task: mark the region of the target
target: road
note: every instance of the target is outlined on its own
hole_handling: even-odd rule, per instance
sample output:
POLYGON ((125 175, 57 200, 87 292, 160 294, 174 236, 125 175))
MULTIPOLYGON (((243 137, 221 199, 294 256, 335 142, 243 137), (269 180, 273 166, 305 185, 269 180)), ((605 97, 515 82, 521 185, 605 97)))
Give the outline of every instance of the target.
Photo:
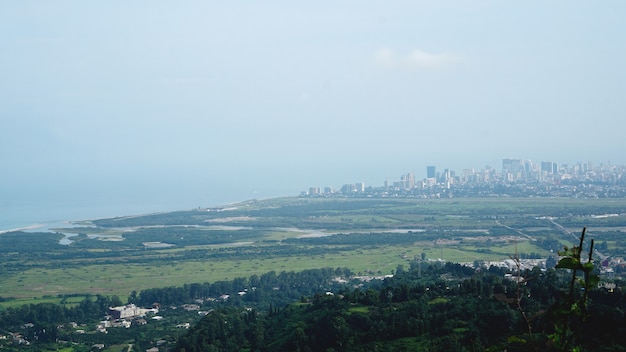
POLYGON ((530 240, 531 241, 536 241, 536 239, 527 234, 523 233, 522 231, 503 224, 498 221, 496 221, 496 224, 500 226, 504 227, 519 234, 519 235, 524 237, 530 240))
MULTIPOLYGON (((556 228, 567 235, 571 236, 575 241, 575 242, 577 246, 580 242, 580 236, 579 236, 568 230, 563 226, 555 221, 554 218, 549 217, 551 218, 547 218, 556 228)), ((594 249, 594 254, 602 260, 603 260, 609 257, 605 255, 604 255, 596 249, 594 249)))

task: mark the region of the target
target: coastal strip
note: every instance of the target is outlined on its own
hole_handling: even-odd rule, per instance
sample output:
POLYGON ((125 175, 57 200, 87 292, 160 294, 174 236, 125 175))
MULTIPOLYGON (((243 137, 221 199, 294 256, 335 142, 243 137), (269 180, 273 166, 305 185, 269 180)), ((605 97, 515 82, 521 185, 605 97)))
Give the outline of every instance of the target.
POLYGON ((35 224, 29 226, 11 229, 5 230, 0 230, 0 235, 6 233, 20 231, 24 231, 31 230, 43 227, 43 225, 41 224, 35 224))

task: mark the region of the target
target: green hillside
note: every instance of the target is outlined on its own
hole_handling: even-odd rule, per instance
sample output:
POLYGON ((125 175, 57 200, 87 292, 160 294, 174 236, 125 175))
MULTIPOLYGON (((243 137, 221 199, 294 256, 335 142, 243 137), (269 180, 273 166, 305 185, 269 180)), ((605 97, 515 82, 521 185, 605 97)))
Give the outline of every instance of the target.
POLYGON ((455 264, 432 265, 419 269, 418 265, 368 289, 353 288, 331 293, 321 292, 311 297, 303 297, 299 302, 266 311, 232 307, 216 310, 205 317, 185 335, 178 339, 176 351, 438 351, 552 351, 577 349, 589 351, 618 351, 626 349, 626 339, 622 322, 626 319, 626 296, 623 292, 591 291, 588 313, 582 317, 571 312, 564 315, 558 308, 567 285, 568 276, 553 270, 543 271, 537 269, 524 273, 527 281, 519 286, 515 281, 505 278, 505 272, 495 268, 480 272, 455 264), (568 320, 568 346, 558 349, 554 336, 556 327, 563 326, 562 317, 568 320))

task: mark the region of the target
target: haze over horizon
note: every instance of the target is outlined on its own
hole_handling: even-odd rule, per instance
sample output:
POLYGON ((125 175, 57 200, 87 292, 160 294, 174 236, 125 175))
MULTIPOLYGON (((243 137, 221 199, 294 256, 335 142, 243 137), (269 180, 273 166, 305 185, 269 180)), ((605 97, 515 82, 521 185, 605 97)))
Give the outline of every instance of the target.
POLYGON ((23 207, 36 203, 57 207, 100 202, 109 206, 152 204, 150 211, 208 206, 254 198, 295 195, 311 186, 334 186, 359 181, 376 186, 410 171, 423 178, 426 165, 455 169, 490 166, 500 170, 502 158, 512 157, 563 163, 584 162, 626 164, 625 118, 626 46, 624 39, 626 2, 618 1, 595 3, 582 1, 526 2, 399 1, 393 2, 364 1, 297 3, 282 1, 228 3, 195 1, 179 3, 141 1, 96 3, 73 1, 1 2, 0 7, 0 154, 3 166, 0 187, 0 209, 23 207))

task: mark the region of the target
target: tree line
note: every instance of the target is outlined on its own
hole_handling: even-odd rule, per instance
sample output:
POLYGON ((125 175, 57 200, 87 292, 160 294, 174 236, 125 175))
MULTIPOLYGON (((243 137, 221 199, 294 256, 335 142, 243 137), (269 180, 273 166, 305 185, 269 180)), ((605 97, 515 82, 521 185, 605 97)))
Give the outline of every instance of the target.
MULTIPOLYGON (((410 351, 416 350, 441 351, 545 351, 558 350, 552 341, 563 312, 559 311, 562 294, 567 288, 568 275, 553 269, 545 271, 535 269, 521 273, 524 280, 510 279, 502 269, 492 267, 488 270, 476 271, 453 263, 421 265, 414 263, 408 271, 398 267, 395 276, 369 288, 349 287, 333 294, 318 293, 281 308, 262 311, 231 307, 218 310, 206 316, 184 336, 179 339, 175 350, 188 352, 245 350, 256 351, 410 351)), ((583 323, 571 325, 577 335, 577 351, 616 351, 626 349, 626 337, 623 322, 626 317, 626 295, 619 290, 611 292, 603 289, 595 289, 589 292, 588 315, 583 323)))

